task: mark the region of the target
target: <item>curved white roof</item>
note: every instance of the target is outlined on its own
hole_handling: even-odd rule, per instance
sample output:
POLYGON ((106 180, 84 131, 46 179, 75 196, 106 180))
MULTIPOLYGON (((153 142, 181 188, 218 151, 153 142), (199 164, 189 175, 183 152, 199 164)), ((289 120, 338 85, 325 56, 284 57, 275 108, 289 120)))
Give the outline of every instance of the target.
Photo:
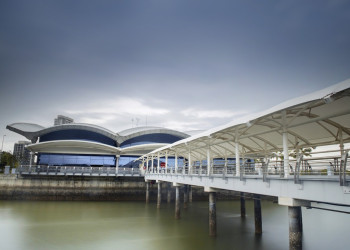
POLYGON ((7 126, 11 126, 12 128, 28 132, 36 132, 41 130, 45 128, 46 127, 41 126, 37 124, 29 123, 14 123, 7 126))
POLYGON ((120 137, 118 141, 120 143, 121 143, 129 139, 139 136, 148 134, 163 133, 173 135, 181 138, 185 138, 189 137, 189 135, 185 133, 169 129, 165 128, 157 127, 137 127, 135 128, 129 129, 122 131, 119 133, 120 137))
POLYGON ((265 111, 238 118, 223 126, 217 127, 158 149, 148 154, 149 155, 165 154, 166 151, 171 154, 177 153, 177 155, 187 157, 190 149, 194 159, 206 159, 206 152, 209 146, 212 152, 212 157, 231 157, 235 155, 235 140, 239 141, 241 153, 247 155, 259 155, 264 156, 270 152, 282 151, 283 147, 282 134, 285 130, 288 134, 288 144, 289 148, 302 147, 311 147, 336 144, 340 142, 340 133, 344 143, 350 142, 350 79, 311 94, 296 98, 282 103, 265 111))
POLYGON ((115 147, 100 143, 93 142, 89 141, 71 140, 58 140, 52 141, 44 142, 33 144, 27 146, 28 149, 34 152, 43 153, 50 153, 71 154, 89 154, 112 155, 116 155, 120 153, 120 149, 115 147))

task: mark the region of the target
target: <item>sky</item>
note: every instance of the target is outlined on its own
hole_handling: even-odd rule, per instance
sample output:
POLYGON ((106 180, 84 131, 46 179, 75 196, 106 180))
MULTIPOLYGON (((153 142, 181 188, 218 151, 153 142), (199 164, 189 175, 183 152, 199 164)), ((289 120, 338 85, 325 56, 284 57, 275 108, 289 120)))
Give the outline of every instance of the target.
POLYGON ((115 132, 137 126, 160 126, 183 131, 204 130, 227 123, 240 116, 264 110, 290 99, 316 91, 350 78, 350 2, 346 0, 321 0, 317 1, 299 0, 229 0, 98 0, 41 0, 0 0, 0 141, 5 135, 3 150, 12 152, 14 142, 26 139, 6 129, 6 125, 17 122, 35 123, 45 127, 52 126, 55 117, 60 114, 73 118, 75 122, 97 124, 115 132))

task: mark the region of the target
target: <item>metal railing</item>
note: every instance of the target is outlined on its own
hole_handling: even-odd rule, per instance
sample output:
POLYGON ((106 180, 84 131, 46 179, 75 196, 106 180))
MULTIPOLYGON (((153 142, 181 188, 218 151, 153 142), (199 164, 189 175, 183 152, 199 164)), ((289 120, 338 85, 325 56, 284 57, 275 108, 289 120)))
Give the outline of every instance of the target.
POLYGON ((142 176, 143 174, 139 168, 130 168, 118 167, 117 172, 115 167, 99 167, 77 166, 57 166, 35 165, 31 166, 25 165, 20 165, 16 170, 16 174, 25 175, 62 175, 85 176, 142 176))
MULTIPOLYGON (((341 186, 346 185, 350 174, 350 163, 347 159, 348 155, 346 152, 346 156, 342 159, 338 156, 317 157, 309 158, 290 159, 288 169, 290 176, 294 178, 294 183, 299 183, 303 179, 320 177, 319 178, 333 178, 338 175, 341 186)), ((261 161, 260 160, 246 161, 240 164, 240 179, 249 178, 249 177, 262 178, 264 182, 272 178, 285 178, 285 172, 284 161, 271 159, 267 162, 261 161)), ((174 166, 169 166, 166 168, 160 168, 158 172, 157 167, 151 168, 145 173, 162 174, 189 175, 208 176, 208 166, 196 164, 190 167, 186 164, 184 166, 180 166, 176 170, 174 166)), ((217 160, 211 161, 211 166, 209 176, 213 176, 232 177, 236 176, 237 170, 236 172, 237 167, 235 163, 231 161, 217 160)))

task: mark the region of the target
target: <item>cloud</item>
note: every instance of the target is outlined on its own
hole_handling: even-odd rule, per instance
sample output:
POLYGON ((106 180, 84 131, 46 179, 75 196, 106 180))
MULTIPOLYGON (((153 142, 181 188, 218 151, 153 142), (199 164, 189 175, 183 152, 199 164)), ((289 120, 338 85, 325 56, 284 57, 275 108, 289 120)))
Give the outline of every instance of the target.
POLYGON ((180 113, 187 117, 204 118, 231 118, 235 116, 242 115, 246 114, 248 112, 244 111, 240 111, 222 110, 201 110, 194 108, 189 108, 182 111, 180 113))
POLYGON ((146 104, 145 100, 123 97, 115 100, 103 101, 77 109, 73 110, 66 110, 67 114, 74 115, 81 115, 83 114, 88 115, 97 114, 120 115, 163 115, 169 113, 169 110, 162 108, 156 107, 152 107, 146 104))

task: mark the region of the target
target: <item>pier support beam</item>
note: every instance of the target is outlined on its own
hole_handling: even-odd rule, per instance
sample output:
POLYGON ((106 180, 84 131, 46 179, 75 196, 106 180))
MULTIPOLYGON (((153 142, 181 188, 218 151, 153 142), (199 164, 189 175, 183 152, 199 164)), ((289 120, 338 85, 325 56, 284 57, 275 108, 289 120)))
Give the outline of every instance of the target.
POLYGON ((175 219, 180 219, 181 215, 180 217, 180 186, 178 184, 174 184, 175 188, 175 219))
POLYGON ((187 209, 188 207, 188 185, 184 185, 184 209, 187 209))
POLYGON ((297 250, 302 249, 302 233, 303 229, 302 220, 302 216, 301 207, 299 206, 294 207, 289 205, 288 209, 289 223, 289 248, 292 250, 297 250))
POLYGON ((216 192, 209 192, 209 236, 215 237, 216 235, 216 192))
POLYGON ((161 184, 163 183, 159 182, 158 183, 158 187, 157 202, 157 208, 159 209, 161 206, 161 190, 162 192, 161 188, 161 184))
POLYGON ((245 201, 245 197, 243 192, 241 192, 240 195, 240 203, 241 213, 241 217, 244 218, 246 217, 246 210, 245 201))
POLYGON ((146 182, 146 203, 149 203, 149 192, 150 182, 146 182))
POLYGON ((260 195, 254 195, 254 208, 255 226, 255 234, 262 234, 262 219, 261 208, 261 204, 260 195))

